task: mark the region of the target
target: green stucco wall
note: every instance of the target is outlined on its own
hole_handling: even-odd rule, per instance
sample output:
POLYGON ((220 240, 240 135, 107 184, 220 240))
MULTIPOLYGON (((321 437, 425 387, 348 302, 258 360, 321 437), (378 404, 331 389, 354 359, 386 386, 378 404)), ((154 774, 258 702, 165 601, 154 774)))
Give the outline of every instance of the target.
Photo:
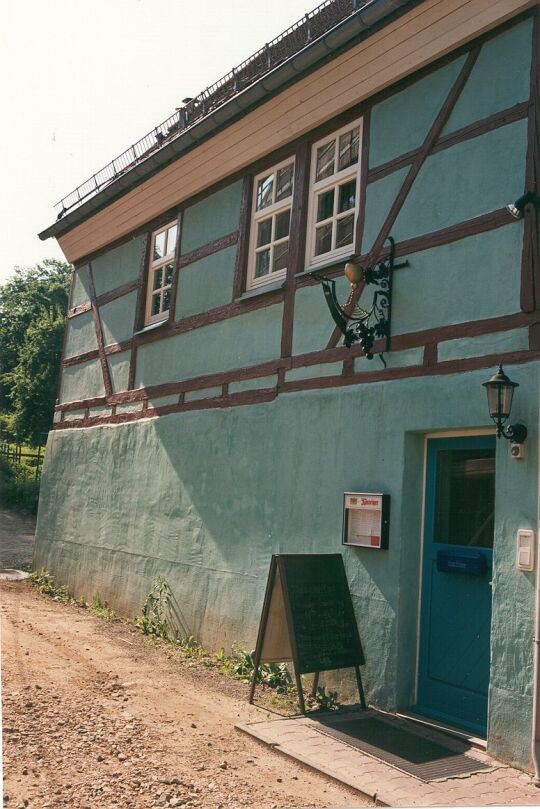
MULTIPOLYGON (((212 646, 254 643, 270 558, 274 552, 343 552, 367 659, 366 678, 369 701, 385 709, 408 708, 415 700, 425 434, 486 428, 488 421, 482 383, 491 373, 483 370, 283 394, 270 403, 184 412, 125 424, 54 432, 49 438, 38 521, 36 561, 83 596, 99 595, 125 614, 138 613, 156 575, 166 576, 174 592, 174 619, 180 631, 212 646), (344 490, 387 491, 392 497, 390 548, 380 552, 341 547, 342 494, 344 490)), ((523 461, 511 460, 505 440, 497 445, 496 503, 489 748, 493 754, 527 769, 529 765, 534 577, 515 568, 515 537, 518 527, 536 527, 538 494, 539 363, 532 362, 507 368, 519 386, 512 418, 530 428, 523 461)), ((513 221, 497 229, 406 256, 410 265, 394 273, 392 335, 519 313, 523 222, 513 221)), ((412 238, 501 208, 523 192, 527 133, 524 119, 440 151, 427 159, 391 231, 397 241, 412 238)), ((138 347, 135 387, 158 385, 250 366, 280 357, 283 303, 276 303, 138 347)), ((445 129, 445 134, 527 99, 532 25, 527 19, 486 43, 445 129)), ((420 145, 465 59, 461 56, 373 107, 369 163, 372 168, 420 145)), ((232 302, 236 245, 181 268, 175 316, 180 320, 232 302)), ((182 224, 182 255, 238 229, 242 184, 239 180, 185 209, 182 224)), ((325 348, 334 329, 319 286, 299 286, 294 301, 293 357, 325 348)), ((439 361, 457 361, 528 348, 528 329, 517 327, 504 332, 444 339, 438 345, 439 361)), ((97 296, 136 279, 142 258, 143 238, 138 237, 92 261, 97 296)), ((369 250, 410 167, 405 167, 368 186, 363 251, 369 250)), ((93 360, 63 369, 61 402, 104 395, 100 363, 93 360)), ((134 327, 135 293, 99 307, 105 343, 128 341, 134 327)), ((96 349, 90 313, 69 320, 65 357, 96 349)), ((342 373, 334 355, 329 361, 283 370, 285 383, 342 373)), ((387 353, 388 368, 417 370, 424 360, 423 345, 387 353)), ((130 350, 108 356, 114 393, 127 389, 130 350)), ((277 386, 278 376, 272 375, 229 382, 230 395, 277 386)), ((184 401, 192 408, 222 393, 211 379, 210 387, 186 392, 184 401)), ((89 299, 85 267, 74 280, 71 307, 89 299)), ((353 370, 360 374, 382 369, 379 361, 356 357, 353 370)), ((150 399, 149 407, 177 404, 179 393, 150 399)), ((117 414, 136 414, 143 402, 118 404, 117 414)), ((339 278, 338 297, 344 301, 349 285, 339 278)), ((369 308, 373 291, 365 289, 360 304, 369 308)), ((95 407, 90 415, 107 415, 111 409, 95 407)), ((79 409, 66 418, 81 418, 79 409)))
POLYGON ((96 294, 98 296, 119 286, 136 280, 138 276, 141 262, 143 258, 144 236, 137 236, 92 260, 92 269, 96 294))
POLYGON ((85 303, 89 300, 90 296, 89 289, 89 284, 88 265, 84 265, 75 269, 73 275, 73 279, 70 298, 69 307, 75 307, 85 303))
POLYGON ((179 289, 176 306, 176 319, 206 311, 231 302, 235 267, 236 251, 236 246, 232 246, 191 264, 181 269, 179 279, 179 289))
POLYGON ((138 353, 136 387, 154 385, 163 382, 188 379, 193 377, 256 364, 279 357, 282 313, 282 305, 274 305, 226 320, 140 347, 138 353))
MULTIPOLYGON (((476 428, 487 425, 483 372, 405 380, 342 389, 289 394, 263 405, 170 415, 134 424, 54 433, 49 441, 39 516, 36 564, 50 568, 78 594, 90 597, 97 592, 125 613, 138 613, 155 575, 164 575, 172 585, 178 628, 212 646, 237 642, 248 646, 254 643, 271 552, 343 552, 367 658, 366 677, 369 701, 384 708, 406 707, 413 702, 416 658, 416 632, 421 538, 423 434, 434 430, 476 428), (342 492, 347 490, 387 491, 393 499, 389 550, 378 552, 341 547, 342 492)), ((492 750, 527 762, 532 638, 533 577, 515 570, 515 529, 535 526, 537 476, 535 446, 538 415, 538 365, 512 367, 512 377, 521 384, 514 416, 531 426, 526 460, 510 460, 507 442, 498 444, 493 633, 494 664, 491 693, 491 714, 495 719, 492 750)))
POLYGON ((183 219, 181 249, 183 255, 207 243, 232 232, 239 227, 240 207, 242 188, 242 182, 238 181, 209 196, 185 210, 183 219))
POLYGON ((99 310, 103 332, 104 344, 117 343, 130 339, 133 335, 134 319, 137 295, 137 292, 132 292, 101 306, 99 310))

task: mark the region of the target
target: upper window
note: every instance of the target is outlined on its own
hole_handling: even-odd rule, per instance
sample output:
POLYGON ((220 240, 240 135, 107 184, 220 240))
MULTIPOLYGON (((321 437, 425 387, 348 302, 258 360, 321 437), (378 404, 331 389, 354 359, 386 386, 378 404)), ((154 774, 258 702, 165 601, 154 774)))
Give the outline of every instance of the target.
POLYGON ((254 185, 247 284, 247 288, 254 288, 285 276, 288 262, 291 213, 294 185, 294 159, 289 159, 254 177, 254 185))
POLYGON ((358 191, 359 185, 361 122, 360 120, 341 129, 332 135, 313 145, 312 158, 307 243, 307 265, 324 263, 334 258, 350 255, 354 249, 355 226, 358 210, 358 191))
POLYGON ((177 234, 177 223, 173 222, 155 231, 152 235, 148 280, 145 321, 146 325, 164 320, 168 315, 171 299, 171 295, 174 270, 175 250, 177 234))

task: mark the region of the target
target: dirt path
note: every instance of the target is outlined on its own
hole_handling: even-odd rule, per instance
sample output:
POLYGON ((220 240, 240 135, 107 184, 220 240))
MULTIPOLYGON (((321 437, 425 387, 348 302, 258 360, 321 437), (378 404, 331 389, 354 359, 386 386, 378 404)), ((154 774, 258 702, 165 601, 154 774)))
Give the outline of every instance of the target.
POLYGON ((0 508, 0 568, 14 568, 26 570, 30 569, 32 561, 35 526, 36 521, 34 517, 21 515, 15 512, 0 508))
POLYGON ((38 594, 28 582, 1 582, 4 756, 4 807, 91 809, 162 807, 256 807, 262 809, 289 807, 348 807, 370 805, 366 801, 254 742, 234 729, 235 722, 270 718, 270 713, 245 703, 246 686, 209 670, 180 665, 165 650, 150 643, 127 623, 108 623, 75 606, 61 604, 38 594))

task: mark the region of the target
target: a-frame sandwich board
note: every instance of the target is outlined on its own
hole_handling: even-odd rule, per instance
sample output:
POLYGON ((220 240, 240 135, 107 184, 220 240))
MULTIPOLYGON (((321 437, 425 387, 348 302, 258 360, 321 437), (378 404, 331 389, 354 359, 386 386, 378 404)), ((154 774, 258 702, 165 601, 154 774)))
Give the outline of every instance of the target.
POLYGON ((300 674, 314 673, 313 691, 315 695, 320 672, 350 667, 355 669, 361 707, 366 707, 360 669, 365 661, 343 562, 341 554, 277 554, 272 556, 254 658, 254 669, 248 702, 253 701, 260 663, 292 662, 301 712, 305 714, 305 705, 300 674))

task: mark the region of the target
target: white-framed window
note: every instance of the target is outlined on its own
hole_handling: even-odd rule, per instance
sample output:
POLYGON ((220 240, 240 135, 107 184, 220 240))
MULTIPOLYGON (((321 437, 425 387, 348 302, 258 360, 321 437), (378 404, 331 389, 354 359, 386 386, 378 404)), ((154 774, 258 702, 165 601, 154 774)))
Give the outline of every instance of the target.
POLYGON ((289 253, 289 243, 294 183, 295 158, 290 158, 255 176, 254 181, 247 279, 247 289, 256 288, 286 275, 289 253))
POLYGON ((358 214, 358 201, 360 165, 360 150, 362 130, 362 120, 357 120, 314 144, 312 150, 309 205, 308 210, 308 230, 306 242, 306 258, 308 266, 325 263, 332 259, 347 256, 354 252, 355 227, 358 214))
POLYGON ((151 241, 145 316, 145 325, 155 323, 166 319, 170 308, 175 259, 175 253, 177 234, 177 222, 175 221, 164 226, 152 233, 151 241))

